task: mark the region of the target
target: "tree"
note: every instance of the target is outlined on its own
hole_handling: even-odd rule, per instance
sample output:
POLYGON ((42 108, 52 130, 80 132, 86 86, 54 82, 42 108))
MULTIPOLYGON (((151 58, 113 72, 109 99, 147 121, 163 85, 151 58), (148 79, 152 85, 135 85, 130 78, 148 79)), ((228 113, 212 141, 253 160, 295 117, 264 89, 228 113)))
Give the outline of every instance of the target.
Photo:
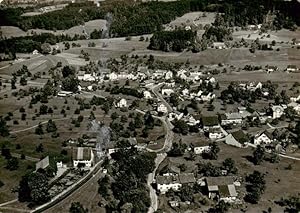
POLYGON ((186 144, 184 144, 180 141, 179 143, 174 142, 172 148, 168 153, 167 152, 168 156, 174 157, 181 156, 184 154, 186 148, 186 144))
POLYGON ((69 76, 74 76, 75 74, 75 68, 72 66, 64 66, 62 70, 63 79, 64 78, 65 78, 69 76))
POLYGON ((4 137, 8 136, 9 134, 8 126, 7 126, 6 122, 2 117, 1 115, 0 120, 0 135, 4 137))
POLYGON ((260 165, 263 161, 265 157, 265 150, 262 146, 258 145, 253 153, 253 163, 256 165, 260 165))
POLYGON ((273 163, 278 163, 280 160, 278 153, 275 153, 277 152, 273 150, 270 155, 270 162, 273 163))
POLYGON ((113 112, 111 115, 111 119, 114 120, 116 120, 119 116, 117 112, 113 112))
POLYGON ((88 213, 88 209, 85 209, 80 202, 73 202, 72 201, 71 206, 69 210, 70 213, 88 213))
POLYGON ((10 159, 12 157, 10 151, 11 150, 4 145, 3 144, 1 150, 1 154, 4 158, 5 156, 5 159, 10 159))
POLYGON ((20 85, 24 86, 27 85, 27 81, 25 77, 23 75, 20 79, 20 85))
POLYGON ((42 173, 36 172, 31 174, 30 173, 28 180, 28 185, 30 189, 30 191, 31 201, 36 204, 40 204, 44 203, 49 200, 50 196, 49 197, 48 186, 48 179, 46 175, 42 173))
POLYGON ((64 43, 65 47, 66 50, 70 49, 70 43, 68 42, 66 42, 64 43))
POLYGON ((229 204, 224 202, 222 199, 221 201, 217 203, 215 207, 209 209, 208 212, 209 213, 224 213, 228 211, 229 209, 230 204, 229 206, 229 204))
POLYGON ((36 152, 44 152, 43 144, 40 143, 36 148, 36 152))
POLYGON ((247 193, 245 197, 245 200, 248 202, 253 203, 257 203, 265 189, 265 186, 266 182, 264 178, 265 175, 256 170, 251 174, 249 174, 246 178, 246 180, 248 184, 246 188, 247 189, 247 193))
POLYGON ((49 43, 43 43, 41 46, 41 50, 42 54, 49 54, 51 51, 51 47, 49 43))
POLYGON ((53 119, 50 119, 47 124, 46 130, 48 133, 51 132, 56 132, 57 130, 57 129, 56 125, 54 121, 51 120, 53 119))
POLYGON ((46 175, 42 173, 38 172, 34 172, 23 176, 19 184, 18 193, 18 198, 20 202, 32 202, 35 204, 40 204, 44 203, 48 201, 50 197, 48 191, 48 179, 46 175))
POLYGON ((35 130, 35 134, 39 135, 43 135, 44 133, 41 123, 40 123, 36 129, 35 130))
POLYGON ((11 171, 16 170, 19 168, 19 163, 17 158, 15 157, 13 157, 9 159, 8 158, 6 168, 11 171))
POLYGON ((210 143, 209 146, 210 150, 208 154, 208 155, 211 160, 215 160, 218 159, 218 154, 220 151, 220 149, 216 142, 212 142, 214 143, 210 143))
POLYGON ((222 164, 222 169, 228 170, 227 171, 228 173, 235 174, 237 173, 237 169, 235 165, 235 161, 231 158, 228 158, 224 160, 222 164))
POLYGON ((186 123, 186 122, 182 120, 178 120, 174 122, 174 126, 173 131, 176 133, 180 133, 184 135, 187 135, 189 131, 189 127, 186 123))

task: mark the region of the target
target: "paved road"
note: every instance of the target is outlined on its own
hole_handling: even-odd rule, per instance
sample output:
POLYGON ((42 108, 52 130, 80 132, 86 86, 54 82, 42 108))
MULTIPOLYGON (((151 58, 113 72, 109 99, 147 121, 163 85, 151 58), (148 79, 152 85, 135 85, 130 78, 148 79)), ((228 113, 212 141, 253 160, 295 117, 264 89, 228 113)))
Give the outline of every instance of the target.
POLYGON ((169 112, 173 112, 173 109, 168 102, 164 99, 162 95, 159 91, 160 87, 164 85, 164 83, 160 83, 156 85, 155 85, 150 88, 151 90, 156 96, 167 108, 169 112))
POLYGON ((147 180, 147 184, 149 188, 150 197, 151 201, 151 204, 148 210, 148 213, 154 213, 158 208, 158 198, 156 192, 156 190, 152 187, 152 183, 154 182, 156 171, 159 166, 163 160, 164 160, 167 155, 166 153, 160 153, 162 154, 158 154, 155 160, 155 168, 152 173, 149 174, 147 180))

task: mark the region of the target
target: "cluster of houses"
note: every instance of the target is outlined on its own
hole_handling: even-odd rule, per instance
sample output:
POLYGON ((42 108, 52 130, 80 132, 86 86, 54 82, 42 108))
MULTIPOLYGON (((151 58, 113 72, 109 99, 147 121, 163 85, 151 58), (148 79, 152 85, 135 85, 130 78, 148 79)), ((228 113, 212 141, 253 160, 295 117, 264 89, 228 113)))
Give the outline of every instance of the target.
MULTIPOLYGON (((202 192, 205 192, 208 198, 214 200, 222 200, 225 202, 230 203, 239 202, 238 195, 236 188, 240 186, 241 184, 236 177, 232 176, 208 177, 196 177, 194 173, 182 173, 179 171, 174 170, 176 169, 170 169, 173 171, 165 173, 161 175, 157 175, 155 181, 157 190, 161 194, 166 194, 169 190, 178 191, 185 185, 192 186, 197 183, 202 189, 202 192)), ((169 202, 172 207, 178 207, 181 203, 173 197, 169 202)))

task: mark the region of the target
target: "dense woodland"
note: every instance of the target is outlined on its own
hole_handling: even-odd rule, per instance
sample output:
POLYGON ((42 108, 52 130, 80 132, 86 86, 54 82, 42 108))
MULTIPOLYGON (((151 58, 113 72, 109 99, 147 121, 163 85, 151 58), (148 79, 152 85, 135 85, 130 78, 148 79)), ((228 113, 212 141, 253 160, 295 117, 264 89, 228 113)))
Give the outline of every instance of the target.
POLYGON ((286 1, 264 0, 266 1, 256 0, 249 1, 247 0, 241 0, 237 1, 231 0, 225 0, 221 3, 216 0, 180 0, 182 1, 170 2, 127 3, 117 1, 113 3, 104 3, 98 8, 92 3, 74 3, 61 10, 51 12, 36 16, 28 17, 23 17, 19 16, 24 12, 24 9, 18 8, 7 8, 0 9, 0 16, 5 18, 0 20, 0 25, 13 25, 18 26, 22 29, 27 30, 33 28, 38 28, 52 30, 67 29, 90 20, 104 18, 109 13, 113 14, 111 29, 111 33, 117 36, 124 36, 151 33, 160 29, 162 25, 168 23, 176 17, 182 15, 187 12, 194 11, 208 11, 225 13, 225 19, 230 25, 245 26, 248 24, 254 24, 261 23, 268 12, 278 10, 280 13, 280 19, 276 20, 283 26, 286 21, 291 23, 300 25, 300 3, 295 0, 290 2, 286 1))
POLYGON ((196 32, 194 32, 190 30, 176 30, 174 31, 161 31, 154 33, 154 34, 150 40, 149 50, 150 49, 168 51, 174 51, 181 52, 195 42, 196 32))
MULTIPOLYGON (((295 0, 289 2, 285 1, 265 0, 266 1, 256 0, 251 1, 245 0, 234 1, 232 0, 224 0, 220 5, 220 1, 212 0, 183 0, 174 2, 149 2, 145 3, 121 2, 108 2, 101 4, 101 7, 97 7, 92 3, 73 3, 61 10, 30 17, 21 17, 21 14, 26 10, 21 8, 0 8, 0 25, 12 25, 17 26, 24 30, 34 29, 37 28, 51 30, 64 30, 83 23, 90 20, 99 19, 107 19, 110 27, 109 34, 112 37, 137 35, 146 34, 157 32, 150 45, 151 49, 173 50, 177 51, 187 46, 186 41, 182 44, 177 40, 171 41, 160 42, 158 37, 172 38, 171 33, 158 32, 162 31, 162 25, 167 23, 179 16, 191 11, 210 11, 223 13, 222 19, 224 23, 216 25, 208 29, 205 34, 206 39, 213 41, 222 41, 230 39, 230 33, 227 27, 236 26, 245 26, 249 24, 255 24, 262 23, 267 14, 271 11, 276 15, 273 21, 273 29, 277 30, 283 28, 295 29, 296 24, 300 25, 300 3, 295 0)), ((25 37, 8 39, 2 38, 0 41, 0 52, 14 55, 15 52, 31 52, 35 49, 40 50, 41 44, 45 42, 52 44, 56 42, 75 40, 84 38, 79 36, 72 38, 68 36, 54 36, 50 34, 39 35, 25 37)), ((94 32, 90 37, 97 38, 101 38, 103 32, 94 32)), ((207 41, 204 40, 200 43, 202 47, 198 47, 195 49, 206 49, 202 46, 207 46, 207 41)), ((175 32, 172 34, 180 34, 184 35, 184 33, 175 32)))

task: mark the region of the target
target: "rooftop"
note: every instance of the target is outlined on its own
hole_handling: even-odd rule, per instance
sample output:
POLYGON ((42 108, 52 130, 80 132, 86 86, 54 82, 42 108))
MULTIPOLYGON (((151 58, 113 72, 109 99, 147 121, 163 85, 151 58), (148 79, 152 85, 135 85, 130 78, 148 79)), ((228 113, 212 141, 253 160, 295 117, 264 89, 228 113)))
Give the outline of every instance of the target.
POLYGON ((243 143, 247 142, 249 139, 247 135, 241 130, 231 133, 232 135, 238 142, 243 143))
POLYGON ((207 177, 206 180, 207 186, 214 186, 229 185, 234 183, 234 177, 232 176, 222 176, 220 177, 207 177))
POLYGON ((204 126, 215 126, 219 124, 219 121, 217 116, 202 116, 202 122, 204 126))

